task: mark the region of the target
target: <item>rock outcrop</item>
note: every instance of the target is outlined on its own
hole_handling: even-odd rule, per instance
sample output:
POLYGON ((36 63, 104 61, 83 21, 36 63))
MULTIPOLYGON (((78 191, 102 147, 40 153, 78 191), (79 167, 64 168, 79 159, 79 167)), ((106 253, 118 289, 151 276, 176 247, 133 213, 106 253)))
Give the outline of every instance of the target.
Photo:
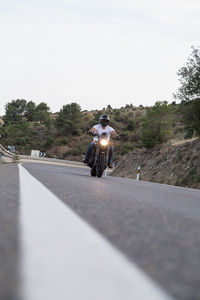
POLYGON ((141 180, 169 184, 200 189, 200 140, 196 140, 178 145, 174 145, 167 144, 161 147, 157 147, 152 149, 138 149, 127 155, 122 158, 118 163, 115 169, 112 174, 115 176, 119 176, 131 178, 136 178, 138 166, 142 167, 141 168, 141 180))

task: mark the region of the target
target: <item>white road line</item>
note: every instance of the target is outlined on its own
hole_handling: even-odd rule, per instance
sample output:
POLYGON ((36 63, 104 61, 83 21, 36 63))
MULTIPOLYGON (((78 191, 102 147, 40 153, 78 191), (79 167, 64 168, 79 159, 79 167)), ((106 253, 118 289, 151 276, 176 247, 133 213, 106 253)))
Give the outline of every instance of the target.
POLYGON ((20 299, 27 300, 99 300, 166 300, 172 299, 134 265, 130 262, 97 232, 65 205, 53 194, 30 174, 25 168, 19 165, 20 181, 21 215, 21 232, 22 254, 21 267, 22 283, 22 294, 20 299))
POLYGON ((38 160, 24 159, 20 159, 20 162, 24 163, 28 162, 29 163, 39 163, 41 164, 56 165, 68 167, 79 168, 86 169, 90 170, 91 169, 87 166, 83 164, 82 165, 80 164, 81 165, 70 163, 72 164, 60 162, 58 160, 54 162, 55 161, 46 161, 38 160))

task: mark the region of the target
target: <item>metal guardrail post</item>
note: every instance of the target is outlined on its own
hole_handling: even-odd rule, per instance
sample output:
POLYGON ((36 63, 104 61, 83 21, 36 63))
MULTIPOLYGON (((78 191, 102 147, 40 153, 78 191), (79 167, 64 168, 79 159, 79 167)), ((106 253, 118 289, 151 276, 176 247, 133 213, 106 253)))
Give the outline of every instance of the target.
POLYGON ((137 171, 137 175, 136 180, 139 181, 140 177, 140 175, 141 167, 139 166, 137 171))

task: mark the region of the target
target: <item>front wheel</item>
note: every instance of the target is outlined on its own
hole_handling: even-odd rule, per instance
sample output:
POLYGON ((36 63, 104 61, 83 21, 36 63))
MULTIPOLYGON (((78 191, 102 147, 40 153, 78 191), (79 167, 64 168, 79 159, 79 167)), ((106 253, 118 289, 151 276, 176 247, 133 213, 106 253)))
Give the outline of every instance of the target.
POLYGON ((91 168, 90 172, 91 176, 95 177, 97 172, 96 171, 96 165, 95 165, 91 168))
POLYGON ((102 177, 106 164, 106 156, 102 154, 100 154, 98 162, 97 175, 97 177, 102 177))

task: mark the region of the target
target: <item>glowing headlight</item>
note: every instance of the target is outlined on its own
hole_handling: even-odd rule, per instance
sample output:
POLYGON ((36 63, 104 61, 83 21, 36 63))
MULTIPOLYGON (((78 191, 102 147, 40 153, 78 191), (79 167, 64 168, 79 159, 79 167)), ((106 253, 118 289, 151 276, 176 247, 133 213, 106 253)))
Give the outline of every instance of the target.
POLYGON ((102 146, 107 146, 108 145, 108 141, 106 140, 101 140, 100 142, 102 146))

